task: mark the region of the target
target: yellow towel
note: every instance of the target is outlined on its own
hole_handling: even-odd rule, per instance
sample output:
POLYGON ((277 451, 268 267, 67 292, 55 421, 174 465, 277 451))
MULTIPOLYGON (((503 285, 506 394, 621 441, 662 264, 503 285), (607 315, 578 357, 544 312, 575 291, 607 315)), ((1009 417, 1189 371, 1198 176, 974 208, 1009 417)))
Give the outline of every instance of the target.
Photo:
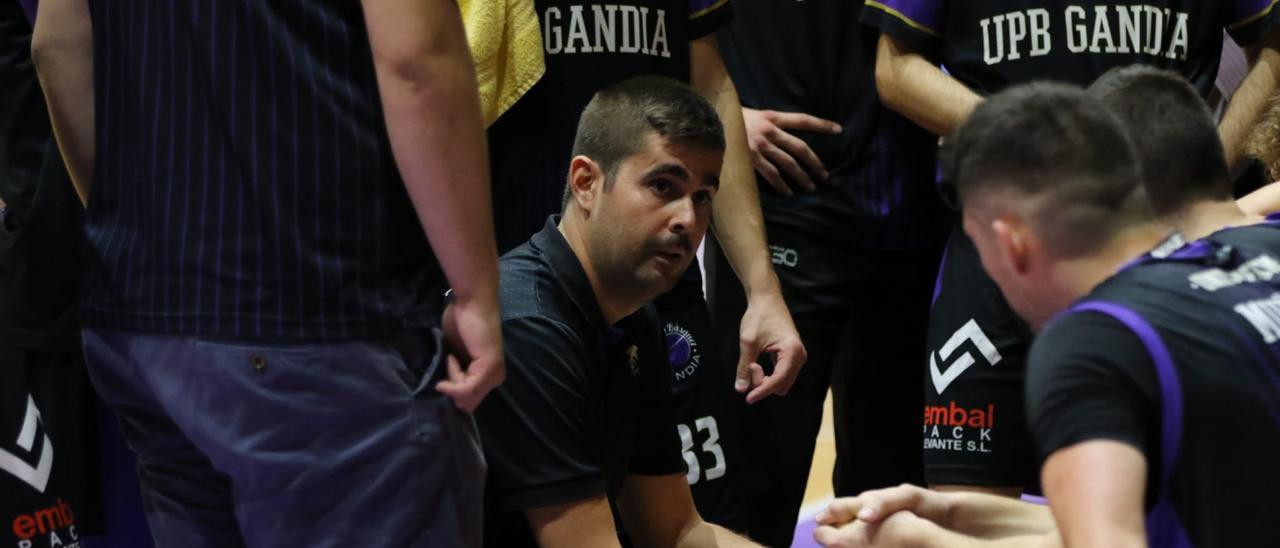
POLYGON ((540 79, 545 71, 541 35, 533 0, 458 0, 476 69, 482 110, 487 126, 491 125, 540 79))

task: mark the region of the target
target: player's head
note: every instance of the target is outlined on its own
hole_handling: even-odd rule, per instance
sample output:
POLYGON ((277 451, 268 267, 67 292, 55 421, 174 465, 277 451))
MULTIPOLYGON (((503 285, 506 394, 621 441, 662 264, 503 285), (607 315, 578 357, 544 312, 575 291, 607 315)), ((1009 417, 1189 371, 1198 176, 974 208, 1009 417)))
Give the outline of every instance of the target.
POLYGON ((565 218, 582 237, 592 272, 613 290, 625 292, 643 303, 670 289, 694 258, 694 253, 709 226, 712 200, 716 192, 725 146, 724 131, 716 111, 702 96, 684 84, 665 78, 640 76, 599 91, 584 110, 578 128, 565 196, 565 218))
POLYGON ((1152 218, 1143 193, 1133 147, 1118 119, 1081 89, 1059 84, 1037 83, 1013 87, 984 101, 948 141, 943 153, 945 176, 956 185, 964 210, 964 228, 976 245, 986 270, 1000 286, 1011 306, 1034 326, 1042 325, 1064 303, 1047 298, 1044 283, 1055 278, 1059 265, 1095 254, 1127 227, 1148 222, 1152 218))
POLYGON ((1209 108, 1187 81, 1174 73, 1140 65, 1134 65, 1110 70, 1087 89, 1090 95, 1097 98, 1120 119, 1128 131, 1138 157, 1148 198, 1157 215, 1164 217, 1178 215, 1197 203, 1232 200, 1232 184, 1218 132, 1209 108))
POLYGON ((1260 161, 1266 169, 1271 181, 1280 181, 1280 93, 1276 93, 1269 101, 1267 110, 1262 120, 1255 128, 1246 144, 1246 154, 1260 161))

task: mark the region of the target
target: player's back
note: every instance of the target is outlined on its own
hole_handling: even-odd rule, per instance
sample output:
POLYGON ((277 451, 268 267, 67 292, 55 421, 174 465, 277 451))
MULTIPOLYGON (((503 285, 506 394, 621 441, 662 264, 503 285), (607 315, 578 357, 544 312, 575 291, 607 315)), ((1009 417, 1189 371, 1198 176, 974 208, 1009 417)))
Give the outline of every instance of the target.
POLYGON ((1280 488, 1280 470, 1273 465, 1280 448, 1280 225, 1270 223, 1224 230, 1163 256, 1147 255, 1098 287, 1076 310, 1103 312, 1124 323, 1146 347, 1159 387, 1148 413, 1149 442, 1144 451, 1148 461, 1148 532, 1153 543, 1183 535, 1197 546, 1240 546, 1275 537, 1274 527, 1268 520, 1275 513, 1265 498, 1280 488))

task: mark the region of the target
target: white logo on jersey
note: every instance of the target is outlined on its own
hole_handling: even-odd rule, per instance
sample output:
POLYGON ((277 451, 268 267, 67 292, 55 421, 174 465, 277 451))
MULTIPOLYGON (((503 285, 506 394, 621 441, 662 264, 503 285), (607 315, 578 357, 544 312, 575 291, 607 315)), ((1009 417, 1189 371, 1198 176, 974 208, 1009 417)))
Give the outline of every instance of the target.
POLYGON ((798 263, 798 252, 794 249, 774 245, 770 245, 769 248, 771 252, 771 262, 775 265, 783 265, 789 267, 795 267, 798 263))
POLYGON ((1270 297, 1242 303, 1233 307, 1234 311, 1246 318, 1265 340, 1268 345, 1280 341, 1280 293, 1273 293, 1270 297))
POLYGON ((607 4, 590 6, 590 13, 581 5, 570 5, 567 17, 559 7, 550 7, 543 13, 543 25, 544 47, 547 54, 599 53, 604 52, 637 53, 658 57, 671 58, 668 43, 665 10, 648 8, 628 5, 607 4))
MULTIPOLYGON (((47 485, 50 476, 53 460, 53 448, 47 433, 43 437, 43 445, 40 453, 35 456, 38 463, 34 467, 25 460, 3 449, 0 449, 0 469, 8 472, 43 493, 47 485)), ((40 421, 40 413, 32 397, 29 394, 27 408, 22 427, 18 436, 17 445, 25 451, 30 452, 35 442, 37 426, 40 421)))
POLYGON ((1234 270, 1227 271, 1217 268, 1203 270, 1190 275, 1188 279, 1192 288, 1211 292, 1245 283, 1256 283, 1262 281, 1270 281, 1280 276, 1280 262, 1268 255, 1261 255, 1242 264, 1234 270))
MULTIPOLYGON (((1189 15, 1185 12, 1178 12, 1149 5, 1093 6, 1091 12, 1079 5, 1070 5, 1061 12, 1061 19, 1065 27, 1066 47, 1072 53, 1089 53, 1142 54, 1186 61, 1189 49, 1189 15)), ((1051 36, 1053 15, 1043 7, 1009 12, 979 20, 983 38, 983 61, 988 65, 1022 59, 1025 51, 1027 58, 1048 55, 1054 48, 1051 36)))
POLYGON ((972 341, 981 355, 991 366, 995 366, 1002 358, 995 346, 978 325, 975 320, 971 319, 952 335, 939 352, 930 351, 930 370, 932 382, 938 394, 942 394, 953 381, 977 361, 970 352, 965 352, 944 372, 940 371, 938 362, 945 363, 960 346, 967 341, 972 341))

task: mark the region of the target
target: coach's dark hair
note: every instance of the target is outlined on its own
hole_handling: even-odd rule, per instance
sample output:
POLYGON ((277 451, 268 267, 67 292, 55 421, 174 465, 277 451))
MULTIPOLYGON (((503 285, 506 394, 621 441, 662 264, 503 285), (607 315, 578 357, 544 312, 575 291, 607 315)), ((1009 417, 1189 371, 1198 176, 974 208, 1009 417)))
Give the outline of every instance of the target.
POLYGON ((954 183, 962 201, 967 204, 986 193, 1009 192, 1057 255, 1068 257, 1084 255, 1124 226, 1150 219, 1150 209, 1145 200, 1133 147, 1119 120, 1103 106, 1078 87, 1052 83, 1033 83, 1012 87, 985 100, 947 142, 943 150, 944 177, 954 183))
POLYGON ((1126 128, 1137 153, 1148 197, 1158 216, 1177 214, 1196 202, 1206 200, 1223 201, 1232 199, 1232 184, 1221 142, 1209 108, 1188 82, 1176 73, 1138 65, 1111 69, 1086 90, 1117 115, 1126 128))
MULTIPOLYGON (((606 189, 611 186, 622 161, 642 150, 645 135, 654 132, 672 142, 722 152, 725 148, 724 130, 716 110, 704 97, 683 83, 667 78, 652 76, 643 76, 629 79, 606 88, 596 93, 583 111, 579 121, 572 154, 586 156, 596 162, 606 174, 606 189)), ((562 205, 567 206, 572 194, 567 184, 562 205)))

